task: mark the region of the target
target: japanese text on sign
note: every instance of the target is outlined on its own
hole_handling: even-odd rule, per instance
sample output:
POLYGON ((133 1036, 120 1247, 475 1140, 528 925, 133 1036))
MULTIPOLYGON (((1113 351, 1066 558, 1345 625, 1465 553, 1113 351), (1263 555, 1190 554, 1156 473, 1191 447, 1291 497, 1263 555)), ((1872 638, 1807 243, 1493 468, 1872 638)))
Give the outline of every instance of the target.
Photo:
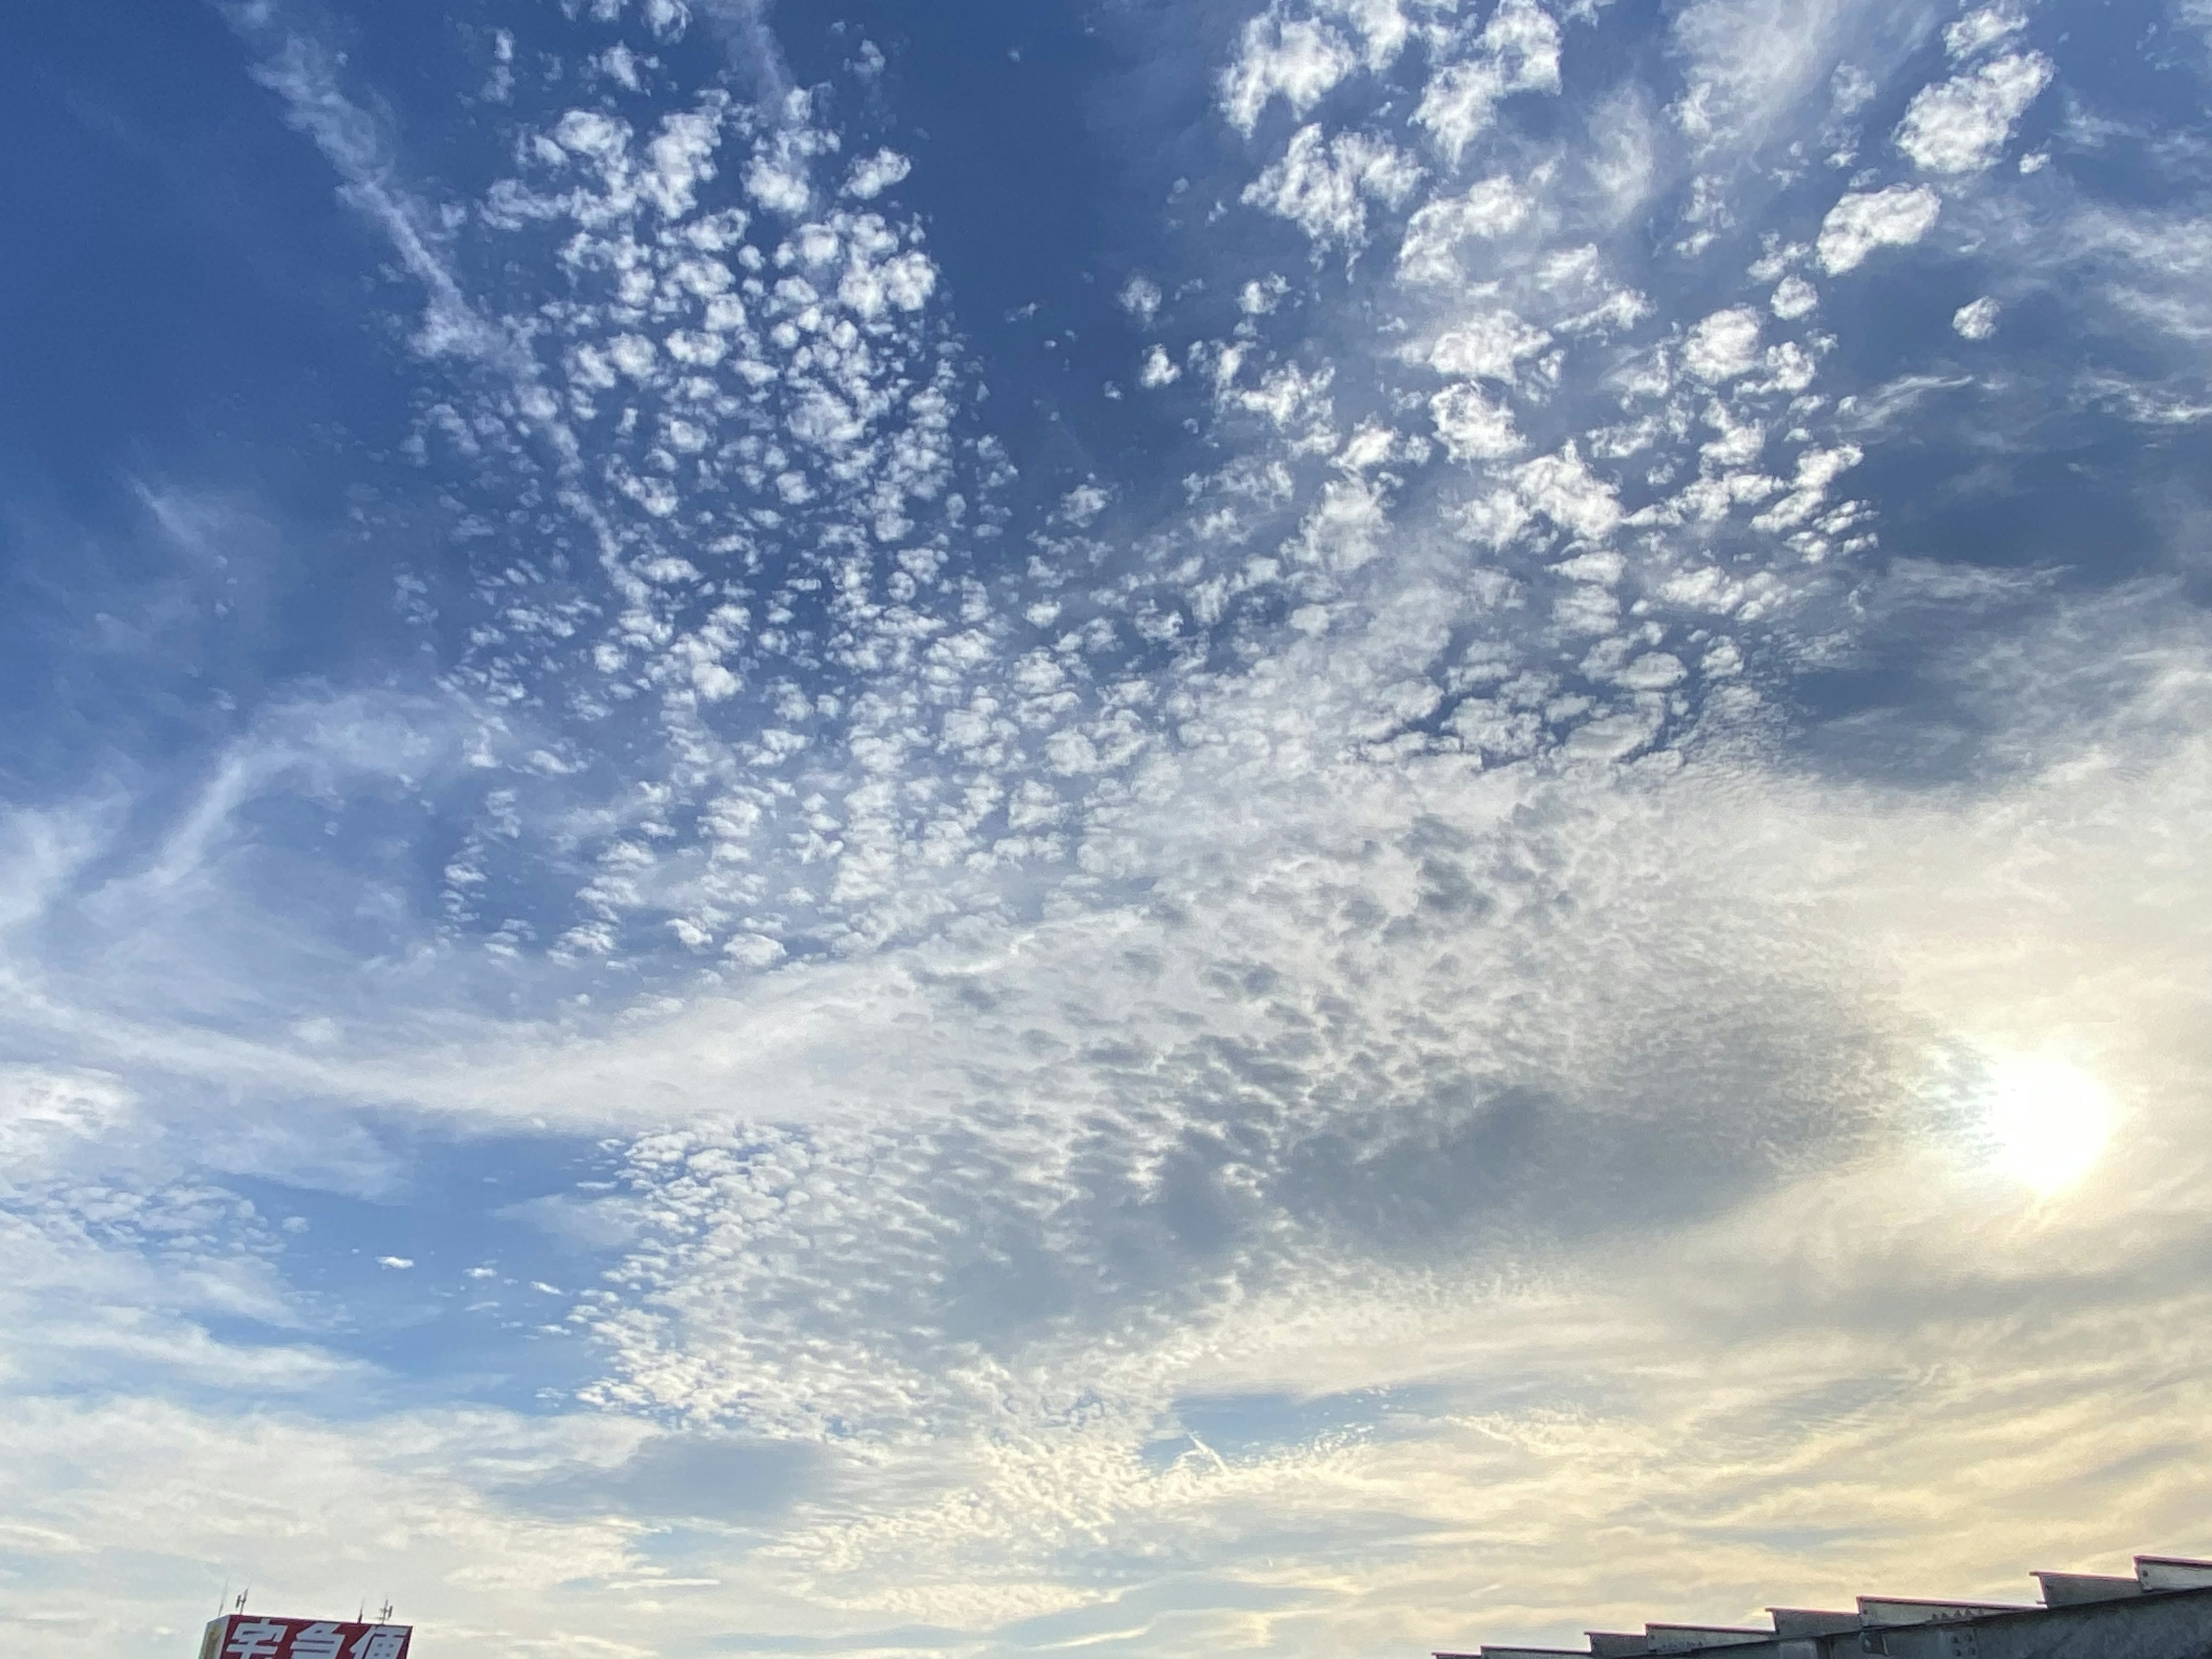
POLYGON ((226 1616, 210 1624, 199 1659, 407 1659, 411 1626, 280 1618, 240 1613, 226 1616))

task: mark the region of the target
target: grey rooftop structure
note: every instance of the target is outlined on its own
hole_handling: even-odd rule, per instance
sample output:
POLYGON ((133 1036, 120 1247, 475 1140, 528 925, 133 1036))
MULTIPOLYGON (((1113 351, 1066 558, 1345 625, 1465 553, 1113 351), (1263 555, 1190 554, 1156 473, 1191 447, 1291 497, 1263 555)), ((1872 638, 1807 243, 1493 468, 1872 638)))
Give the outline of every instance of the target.
POLYGON ((1640 1632, 1589 1632, 1586 1650, 1486 1644, 1473 1653, 1437 1652, 1433 1659, 1634 1659, 1640 1656, 1721 1656, 1723 1659, 1855 1659, 1868 1653, 1898 1659, 2212 1659, 2212 1560, 2137 1555, 2132 1577, 2039 1571, 2039 1605, 1860 1595, 1852 1611, 1770 1607, 1771 1628, 1652 1622, 1640 1632))

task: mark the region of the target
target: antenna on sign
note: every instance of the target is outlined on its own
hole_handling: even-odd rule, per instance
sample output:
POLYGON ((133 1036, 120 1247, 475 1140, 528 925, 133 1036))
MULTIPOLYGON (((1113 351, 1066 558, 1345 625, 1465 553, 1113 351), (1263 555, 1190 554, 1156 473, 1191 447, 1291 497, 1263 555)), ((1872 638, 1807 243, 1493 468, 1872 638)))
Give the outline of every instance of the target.
POLYGON ((218 1604, 218 1618, 222 1617, 228 1605, 229 1596, 227 1576, 226 1576, 218 1604))
POLYGON ((366 1602, 364 1597, 358 1606, 356 1623, 366 1623, 366 1602))
POLYGON ((392 1602, 387 1598, 380 1608, 379 1623, 389 1623, 393 1613, 392 1602))
POLYGON ((246 1589, 242 1589, 236 1597, 234 1606, 234 1611, 241 1612, 246 1608, 250 1590, 250 1586, 246 1589))

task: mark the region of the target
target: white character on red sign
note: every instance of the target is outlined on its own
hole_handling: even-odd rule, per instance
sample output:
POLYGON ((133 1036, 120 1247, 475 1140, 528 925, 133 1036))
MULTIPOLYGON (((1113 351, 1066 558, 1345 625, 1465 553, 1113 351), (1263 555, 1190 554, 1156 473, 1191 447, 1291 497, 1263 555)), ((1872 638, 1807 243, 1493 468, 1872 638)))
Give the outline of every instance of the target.
POLYGON ((394 1626, 378 1626, 371 1627, 355 1641, 350 1650, 353 1659, 400 1659, 408 1633, 408 1627, 394 1626))
POLYGON ((222 1650, 225 1659, 274 1659, 288 1630, 287 1625, 280 1620, 243 1620, 233 1626, 228 1641, 222 1650))
POLYGON ((344 1633, 337 1624, 326 1620, 307 1626, 294 1635, 289 1646, 290 1659, 339 1659, 344 1644, 344 1633))

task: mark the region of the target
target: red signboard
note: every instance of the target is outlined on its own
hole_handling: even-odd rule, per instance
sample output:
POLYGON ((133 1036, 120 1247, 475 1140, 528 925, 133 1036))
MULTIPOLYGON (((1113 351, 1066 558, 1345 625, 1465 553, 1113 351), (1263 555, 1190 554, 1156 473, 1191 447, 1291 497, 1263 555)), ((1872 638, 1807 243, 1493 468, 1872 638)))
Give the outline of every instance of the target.
POLYGON ((222 1616, 207 1626, 198 1659, 407 1659, 412 1626, 275 1617, 254 1613, 239 1613, 222 1616))

